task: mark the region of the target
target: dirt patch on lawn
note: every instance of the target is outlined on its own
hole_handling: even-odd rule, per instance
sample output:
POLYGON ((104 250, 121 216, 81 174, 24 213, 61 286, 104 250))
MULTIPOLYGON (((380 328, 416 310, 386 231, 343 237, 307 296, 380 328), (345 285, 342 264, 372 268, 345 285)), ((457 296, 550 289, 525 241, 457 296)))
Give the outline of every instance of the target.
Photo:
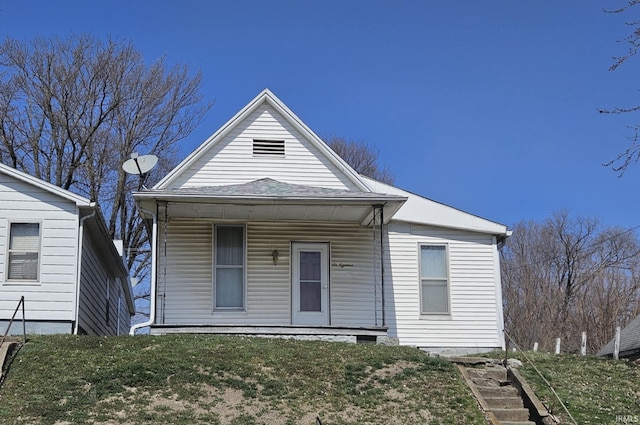
MULTIPOLYGON (((364 378, 355 388, 374 387, 381 392, 380 399, 381 403, 363 407, 351 405, 336 405, 336 399, 343 400, 335 396, 303 398, 293 394, 284 394, 281 399, 262 395, 263 387, 252 380, 244 381, 254 385, 257 390, 255 396, 248 396, 245 391, 224 385, 199 384, 176 387, 168 383, 167 388, 155 392, 141 391, 135 388, 127 388, 126 392, 97 402, 92 412, 93 423, 112 425, 132 425, 142 423, 163 423, 169 418, 181 416, 194 418, 193 423, 239 424, 243 423, 276 425, 297 424, 314 424, 317 416, 327 423, 372 423, 376 418, 385 417, 388 424, 427 423, 433 418, 432 414, 422 406, 412 406, 413 400, 408 400, 404 388, 384 384, 409 369, 418 369, 419 363, 407 361, 399 361, 379 369, 367 368, 364 378), (104 417, 103 412, 109 412, 108 418, 104 417)), ((224 374, 223 378, 241 379, 224 374)))

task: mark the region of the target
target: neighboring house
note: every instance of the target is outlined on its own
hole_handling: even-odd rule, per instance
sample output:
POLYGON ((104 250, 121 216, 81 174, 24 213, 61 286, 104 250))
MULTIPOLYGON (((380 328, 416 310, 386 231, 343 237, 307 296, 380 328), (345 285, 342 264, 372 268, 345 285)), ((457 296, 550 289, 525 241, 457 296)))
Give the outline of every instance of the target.
MULTIPOLYGON (((620 331, 619 351, 619 358, 627 358, 634 360, 640 358, 640 316, 639 315, 620 331)), ((597 356, 613 358, 615 339, 614 338, 598 351, 597 356)))
POLYGON ((152 188, 134 194, 140 212, 147 221, 153 243, 150 320, 133 327, 132 331, 149 324, 151 333, 191 332, 338 337, 353 341, 383 341, 418 346, 429 351, 454 353, 483 351, 504 347, 499 258, 498 249, 509 233, 506 227, 357 174, 272 93, 266 89, 152 188))
MULTIPOLYGON (((21 297, 25 299, 26 328, 28 333, 82 333, 102 335, 126 334, 130 327, 130 317, 135 311, 129 278, 122 256, 110 238, 99 208, 94 202, 0 163, 0 335, 4 334, 8 323, 21 297)), ((12 333, 22 333, 22 322, 17 322, 11 329, 12 333)), ((20 312, 17 317, 21 320, 22 316, 20 312)))

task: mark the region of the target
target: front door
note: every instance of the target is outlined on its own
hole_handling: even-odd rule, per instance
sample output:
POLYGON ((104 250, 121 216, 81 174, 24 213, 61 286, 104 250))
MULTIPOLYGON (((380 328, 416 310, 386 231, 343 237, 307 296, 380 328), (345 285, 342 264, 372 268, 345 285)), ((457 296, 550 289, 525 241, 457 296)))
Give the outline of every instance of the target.
POLYGON ((297 325, 305 325, 316 326, 329 325, 329 247, 327 243, 292 243, 292 256, 292 324, 297 325))

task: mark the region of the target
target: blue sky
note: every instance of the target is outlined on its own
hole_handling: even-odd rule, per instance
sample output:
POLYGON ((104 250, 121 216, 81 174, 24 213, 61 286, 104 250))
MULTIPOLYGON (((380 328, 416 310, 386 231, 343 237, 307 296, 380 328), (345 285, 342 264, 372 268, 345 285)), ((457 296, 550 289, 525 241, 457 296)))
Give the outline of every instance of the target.
POLYGON ((527 219, 541 220, 562 207, 576 215, 597 216, 606 224, 628 227, 640 225, 639 165, 633 167, 621 178, 601 165, 626 148, 630 125, 640 121, 640 115, 600 115, 597 109, 640 104, 640 85, 634 78, 640 66, 640 57, 614 72, 608 71, 613 56, 623 54, 627 47, 619 42, 631 29, 624 24, 638 16, 607 14, 602 9, 621 6, 625 1, 566 0, 504 1, 439 0, 435 1, 203 1, 0 0, 0 37, 25 38, 86 32, 131 40, 149 61, 165 55, 169 63, 183 63, 203 72, 205 97, 216 102, 201 125, 180 146, 184 157, 262 90, 268 87, 318 134, 334 134, 371 143, 380 151, 380 161, 394 172, 397 186, 450 205, 508 225, 527 219))

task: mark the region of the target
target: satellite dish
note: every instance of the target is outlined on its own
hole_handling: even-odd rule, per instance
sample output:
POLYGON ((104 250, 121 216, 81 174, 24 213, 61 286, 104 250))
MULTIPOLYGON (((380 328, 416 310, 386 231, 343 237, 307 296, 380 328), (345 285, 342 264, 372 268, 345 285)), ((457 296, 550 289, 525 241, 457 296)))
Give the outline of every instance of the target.
POLYGON ((131 158, 124 162, 122 166, 123 170, 127 173, 141 176, 141 177, 153 168, 157 164, 158 160, 157 156, 153 155, 145 155, 139 156, 137 152, 131 153, 131 158))

